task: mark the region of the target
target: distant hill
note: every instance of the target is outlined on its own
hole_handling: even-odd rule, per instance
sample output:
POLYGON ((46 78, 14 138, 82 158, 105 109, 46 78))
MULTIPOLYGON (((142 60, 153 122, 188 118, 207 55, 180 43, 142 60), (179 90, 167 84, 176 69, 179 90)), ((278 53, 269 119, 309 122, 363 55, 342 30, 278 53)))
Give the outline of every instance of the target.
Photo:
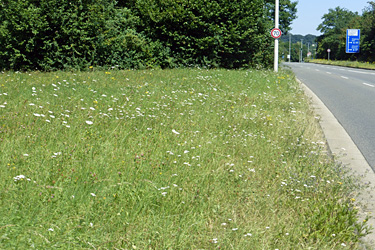
MULTIPOLYGON (((309 34, 305 36, 301 35, 295 35, 291 34, 291 43, 295 44, 293 43, 301 42, 301 39, 303 39, 303 42, 304 44, 309 43, 311 44, 316 42, 316 40, 317 36, 309 34)), ((289 42, 289 34, 288 35, 284 35, 279 39, 284 42, 289 42)))

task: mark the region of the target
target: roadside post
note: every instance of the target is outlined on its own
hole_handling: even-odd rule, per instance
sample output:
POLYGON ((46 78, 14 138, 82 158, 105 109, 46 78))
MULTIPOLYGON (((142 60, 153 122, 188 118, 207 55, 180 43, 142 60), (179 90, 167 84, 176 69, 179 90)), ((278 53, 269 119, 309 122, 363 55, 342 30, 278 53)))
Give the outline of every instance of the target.
POLYGON ((330 61, 330 55, 331 49, 327 49, 328 57, 328 61, 330 61))
POLYGON ((278 63, 279 45, 279 40, 277 40, 281 37, 282 33, 280 29, 279 28, 279 0, 275 0, 275 27, 271 32, 271 36, 275 39, 274 58, 274 71, 277 72, 278 72, 278 63))

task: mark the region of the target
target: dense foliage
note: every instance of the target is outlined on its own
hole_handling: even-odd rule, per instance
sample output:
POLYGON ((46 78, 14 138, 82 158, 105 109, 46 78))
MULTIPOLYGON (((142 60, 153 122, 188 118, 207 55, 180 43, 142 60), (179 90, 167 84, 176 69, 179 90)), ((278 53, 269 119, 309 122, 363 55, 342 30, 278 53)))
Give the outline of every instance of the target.
MULTIPOLYGON (((195 65, 234 68, 254 66, 266 67, 272 63, 272 41, 269 32, 272 27, 272 1, 254 0, 231 1, 213 0, 138 0, 117 2, 113 0, 81 0, 77 1, 61 0, 2 0, 0 7, 0 69, 25 69, 53 70, 60 69, 83 69, 92 66, 116 66, 120 68, 170 67, 195 65)), ((281 18, 282 28, 287 32, 291 22, 296 16, 296 3, 289 0, 282 0, 281 5, 284 14, 281 18)))
POLYGON ((358 60, 370 62, 375 61, 375 18, 375 2, 371 1, 368 7, 365 8, 362 15, 360 15, 356 12, 354 12, 338 7, 334 9, 329 9, 329 12, 323 16, 322 22, 317 29, 323 34, 317 39, 318 45, 317 53, 319 58, 327 58, 327 49, 331 49, 331 53, 330 58, 336 60, 358 60), (357 54, 346 54, 346 29, 361 29, 361 51, 357 54))
POLYGON ((73 68, 84 68, 93 65, 120 65, 124 67, 133 67, 136 62, 145 61, 151 57, 154 44, 135 30, 135 25, 139 19, 132 15, 129 10, 116 8, 114 1, 102 0, 61 1, 49 0, 36 1, 32 0, 8 0, 2 2, 2 7, 0 11, 0 43, 4 46, 0 47, 0 68, 21 69, 41 69, 45 70, 73 68))

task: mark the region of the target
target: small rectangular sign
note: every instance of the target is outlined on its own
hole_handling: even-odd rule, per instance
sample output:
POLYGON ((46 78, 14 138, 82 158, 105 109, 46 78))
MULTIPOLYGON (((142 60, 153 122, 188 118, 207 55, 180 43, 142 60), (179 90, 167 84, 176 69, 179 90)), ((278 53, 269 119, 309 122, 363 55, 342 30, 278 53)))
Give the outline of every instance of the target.
POLYGON ((360 51, 360 29, 349 29, 347 30, 346 43, 346 53, 359 53, 360 51))

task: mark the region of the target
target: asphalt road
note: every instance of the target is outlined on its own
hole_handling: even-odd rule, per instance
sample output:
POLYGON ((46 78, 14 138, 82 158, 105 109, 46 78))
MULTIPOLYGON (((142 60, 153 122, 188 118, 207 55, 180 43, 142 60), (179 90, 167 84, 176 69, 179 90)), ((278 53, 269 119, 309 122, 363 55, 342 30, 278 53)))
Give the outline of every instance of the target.
POLYGON ((299 79, 314 92, 333 114, 350 136, 361 152, 373 170, 375 171, 375 70, 363 70, 343 67, 305 63, 285 63, 284 65, 291 68, 299 79))

